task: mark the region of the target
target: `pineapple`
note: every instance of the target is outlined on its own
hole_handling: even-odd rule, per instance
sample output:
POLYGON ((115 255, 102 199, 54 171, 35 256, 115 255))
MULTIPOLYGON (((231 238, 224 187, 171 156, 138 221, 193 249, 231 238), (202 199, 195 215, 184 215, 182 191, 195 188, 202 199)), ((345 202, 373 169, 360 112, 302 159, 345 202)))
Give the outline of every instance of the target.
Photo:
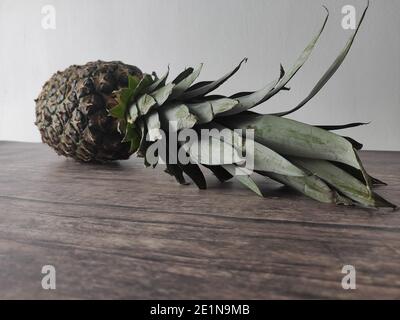
MULTIPOLYGON (((156 162, 149 163, 148 150, 161 140, 166 140, 162 132, 180 132, 186 129, 214 129, 231 133, 254 159, 254 173, 272 179, 297 190, 307 196, 320 202, 371 207, 397 207, 373 192, 374 187, 383 183, 366 172, 357 154, 362 145, 349 137, 343 137, 333 132, 340 129, 359 126, 362 122, 339 126, 313 126, 284 117, 301 108, 320 91, 341 65, 348 53, 367 11, 367 6, 355 31, 337 58, 305 99, 293 109, 276 114, 264 115, 249 111, 254 107, 267 101, 282 90, 289 90, 286 86, 308 59, 328 21, 329 14, 328 9, 322 26, 288 72, 281 66, 279 76, 259 91, 238 93, 230 97, 210 94, 235 74, 247 60, 243 59, 239 65, 218 80, 194 83, 201 71, 202 63, 196 68, 187 68, 171 82, 167 82, 169 70, 160 78, 155 74, 144 74, 136 67, 119 62, 91 62, 81 66, 72 66, 62 72, 56 73, 44 86, 36 102, 36 124, 41 132, 42 140, 55 149, 57 153, 84 162, 103 162, 128 158, 133 154, 143 157, 146 165, 157 166, 156 162), (252 129, 255 137, 239 136, 235 129, 252 129)), ((222 160, 218 163, 208 161, 205 150, 210 149, 218 153, 221 147, 236 150, 240 145, 224 143, 218 146, 201 140, 194 144, 178 143, 174 149, 169 148, 164 158, 167 173, 175 177, 179 183, 186 184, 184 173, 201 189, 206 189, 206 180, 200 167, 211 170, 221 182, 235 178, 248 188, 258 194, 262 194, 250 171, 237 160, 222 160), (181 147, 191 161, 187 163, 172 160, 181 147)))

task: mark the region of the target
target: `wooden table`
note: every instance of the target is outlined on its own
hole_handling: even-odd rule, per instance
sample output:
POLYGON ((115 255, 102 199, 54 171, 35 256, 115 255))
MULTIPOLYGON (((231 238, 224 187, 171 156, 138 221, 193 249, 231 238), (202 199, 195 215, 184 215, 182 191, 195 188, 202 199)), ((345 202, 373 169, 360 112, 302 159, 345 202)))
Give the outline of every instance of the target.
MULTIPOLYGON (((400 213, 389 210, 378 211, 321 204, 271 182, 265 184, 266 199, 259 198, 232 181, 221 186, 212 175, 208 177, 209 189, 201 192, 194 186, 180 186, 160 169, 145 169, 140 159, 105 165, 84 165, 59 157, 45 145, 37 144, 0 142, 0 298, 38 298, 43 299, 68 298, 218 299, 323 298, 400 298, 400 213), (356 269, 356 290, 343 290, 341 285, 343 265, 353 265, 356 269), (56 290, 44 290, 41 285, 43 265, 53 265, 56 269, 56 290)), ((400 204, 400 153, 378 152, 365 152, 362 156, 370 172, 390 184, 382 188, 378 191, 395 203, 400 204)))

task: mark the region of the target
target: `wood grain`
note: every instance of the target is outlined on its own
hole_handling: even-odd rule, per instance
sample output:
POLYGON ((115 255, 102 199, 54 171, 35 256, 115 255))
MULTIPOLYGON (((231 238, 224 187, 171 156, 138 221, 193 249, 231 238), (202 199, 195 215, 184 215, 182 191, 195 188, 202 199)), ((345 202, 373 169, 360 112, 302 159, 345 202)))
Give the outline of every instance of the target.
MULTIPOLYGON (((54 299, 58 298, 75 299, 103 298, 144 299, 252 299, 293 298, 400 298, 400 214, 389 210, 378 211, 355 208, 338 207, 317 203, 272 182, 267 182, 265 187, 266 199, 259 198, 235 183, 219 184, 213 176, 207 176, 209 189, 200 191, 194 186, 180 186, 160 169, 145 169, 141 161, 136 159, 108 165, 83 165, 57 156, 46 146, 38 144, 0 142, 0 299, 54 299), (57 290, 43 290, 41 286, 41 267, 47 264, 55 265, 57 274, 57 290), (342 266, 354 265, 357 271, 357 290, 346 291, 341 288, 342 266)), ((363 152, 362 156, 368 170, 377 177, 387 182, 390 186, 380 188, 378 192, 399 205, 400 199, 400 153, 378 152, 363 152)))

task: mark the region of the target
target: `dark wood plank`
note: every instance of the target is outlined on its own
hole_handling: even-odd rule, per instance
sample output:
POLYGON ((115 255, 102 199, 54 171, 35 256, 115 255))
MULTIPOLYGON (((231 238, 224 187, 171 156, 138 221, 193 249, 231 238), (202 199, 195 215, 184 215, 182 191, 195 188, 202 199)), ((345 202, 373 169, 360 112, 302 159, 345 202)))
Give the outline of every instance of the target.
MULTIPOLYGON (((268 197, 262 200, 233 182, 220 185, 214 177, 208 175, 209 189, 200 191, 194 186, 181 186, 159 169, 145 169, 140 160, 135 159, 108 165, 83 165, 57 156, 46 146, 39 144, 0 142, 0 298, 148 298, 154 299, 207 298, 230 299, 307 298, 400 298, 400 214, 389 210, 377 211, 320 204, 270 182, 264 187, 268 197), (341 267, 348 264, 355 265, 357 272, 357 290, 346 291, 341 288, 341 267), (45 291, 41 286, 41 267, 46 264, 55 265, 57 273, 57 289, 45 291)), ((379 188, 380 193, 398 204, 400 197, 400 153, 380 152, 363 152, 362 157, 371 173, 389 183, 388 187, 379 188)))

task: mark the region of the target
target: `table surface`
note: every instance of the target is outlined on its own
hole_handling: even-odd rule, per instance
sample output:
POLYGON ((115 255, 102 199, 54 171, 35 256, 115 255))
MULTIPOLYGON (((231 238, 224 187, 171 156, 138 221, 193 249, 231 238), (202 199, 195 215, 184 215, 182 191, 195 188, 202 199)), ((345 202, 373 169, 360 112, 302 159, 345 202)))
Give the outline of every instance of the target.
MULTIPOLYGON (((321 204, 271 182, 265 183, 266 198, 260 198, 233 182, 221 184, 212 176, 208 176, 209 189, 200 191, 194 186, 180 186, 160 169, 145 169, 141 160, 136 159, 105 165, 86 165, 59 157, 46 146, 39 144, 0 142, 0 298, 74 299, 79 298, 188 299, 355 298, 400 298, 400 213, 389 210, 371 210, 321 204), (356 270, 356 290, 343 290, 341 285, 343 265, 353 265, 356 270), (56 270, 56 290, 44 290, 41 285, 43 265, 53 265, 56 270)), ((400 153, 380 152, 365 152, 360 155, 371 173, 387 182, 389 186, 380 188, 379 193, 398 204, 400 200, 400 153)))

